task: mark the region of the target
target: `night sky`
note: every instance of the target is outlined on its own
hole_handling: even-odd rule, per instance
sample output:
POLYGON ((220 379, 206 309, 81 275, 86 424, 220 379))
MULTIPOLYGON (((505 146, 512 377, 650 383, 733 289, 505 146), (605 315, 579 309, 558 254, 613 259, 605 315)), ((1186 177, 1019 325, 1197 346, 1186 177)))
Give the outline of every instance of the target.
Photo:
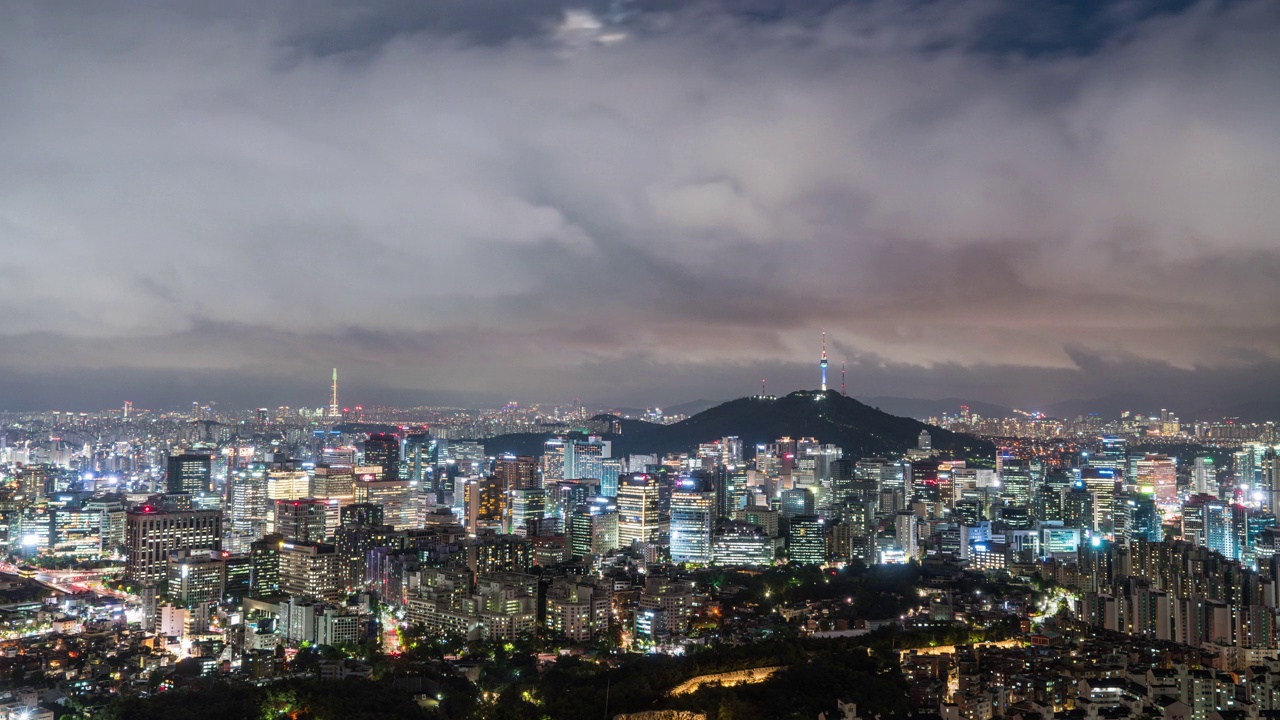
POLYGON ((1124 394, 1191 410, 1280 396, 1280 4, 1270 0, 1200 3, 869 0, 865 2, 553 2, 549 0, 76 2, 10 0, 0 5, 0 408, 99 409, 131 399, 139 406, 325 404, 330 367, 341 369, 344 404, 519 400, 651 405, 756 393, 764 376, 775 393, 816 385, 820 331, 827 329, 834 383, 847 359, 851 395, 970 398, 1022 406, 1124 394))

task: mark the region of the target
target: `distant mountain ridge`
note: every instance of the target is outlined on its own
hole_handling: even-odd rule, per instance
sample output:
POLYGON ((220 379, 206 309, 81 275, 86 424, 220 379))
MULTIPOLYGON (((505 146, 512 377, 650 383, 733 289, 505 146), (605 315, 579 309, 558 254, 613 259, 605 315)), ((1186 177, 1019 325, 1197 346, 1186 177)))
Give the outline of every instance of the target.
POLYGON ((935 400, 886 396, 860 398, 862 403, 895 415, 915 418, 940 417, 944 415, 959 415, 963 406, 968 406, 971 413, 986 417, 1011 417, 1014 411, 1009 407, 977 400, 968 400, 954 397, 935 400))
MULTIPOLYGON (((725 402, 674 424, 662 425, 621 418, 622 434, 609 436, 615 455, 692 451, 699 443, 712 442, 726 436, 739 436, 751 456, 755 445, 770 443, 781 437, 812 437, 823 443, 835 444, 843 449, 846 457, 858 458, 901 453, 916 446, 920 431, 928 430, 935 448, 964 457, 991 458, 995 447, 988 441, 926 425, 911 418, 895 416, 833 391, 799 391, 780 398, 750 397, 725 402)), ((547 434, 521 434, 494 437, 484 441, 487 453, 515 452, 525 454, 539 454, 547 434)))

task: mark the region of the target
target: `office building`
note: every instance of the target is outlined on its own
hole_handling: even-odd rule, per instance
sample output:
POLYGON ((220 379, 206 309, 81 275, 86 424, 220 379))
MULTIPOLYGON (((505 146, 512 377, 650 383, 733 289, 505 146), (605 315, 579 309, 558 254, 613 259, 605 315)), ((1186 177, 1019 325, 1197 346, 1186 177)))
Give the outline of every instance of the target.
POLYGON ((304 542, 322 542, 326 539, 327 513, 327 504, 325 500, 312 498, 300 500, 275 500, 275 510, 274 531, 287 539, 304 542))
POLYGON ((525 536, 529 535, 528 529, 531 524, 535 525, 544 518, 546 505, 545 501, 546 491, 540 487, 512 490, 510 494, 509 510, 509 532, 518 535, 525 536))
POLYGON ((760 526, 738 521, 726 521, 719 524, 711 537, 711 564, 723 566, 763 566, 772 565, 775 561, 778 541, 772 537, 760 526))
POLYGON ((381 468, 381 479, 388 481, 396 481, 400 479, 400 441, 398 437, 392 434, 384 433, 377 433, 370 436, 364 443, 364 466, 377 466, 381 468))
POLYGON ((167 492, 173 494, 184 493, 194 495, 201 492, 207 492, 212 488, 211 459, 210 455, 196 454, 182 454, 169 456, 167 464, 167 492))
POLYGON ((267 535, 251 543, 249 551, 250 576, 249 585, 249 596, 254 597, 264 597, 279 594, 280 552, 285 539, 280 535, 267 535))
POLYGON ((245 467, 228 472, 225 509, 228 519, 226 531, 226 548, 234 553, 246 552, 252 542, 266 534, 273 521, 272 504, 268 498, 267 485, 267 465, 260 463, 253 463, 245 467))
POLYGON ((315 599, 327 602, 336 602, 345 595, 345 584, 342 580, 339 559, 335 545, 312 542, 294 542, 286 540, 280 545, 279 566, 279 592, 290 597, 315 599))
POLYGON ((715 519, 715 493, 702 491, 703 485, 690 478, 681 478, 672 494, 670 501, 670 555, 673 563, 707 564, 711 563, 711 538, 715 519))
POLYGON ((126 559, 125 576, 127 580, 138 585, 153 584, 159 585, 167 579, 167 565, 171 553, 178 550, 199 549, 220 550, 222 537, 222 514, 217 511, 172 510, 162 506, 148 504, 130 511, 126 514, 126 559))
POLYGON ((167 584, 166 595, 175 602, 188 607, 199 604, 221 602, 225 593, 226 577, 225 554, 220 551, 185 549, 173 551, 170 555, 167 570, 167 584))
POLYGON ((541 487, 541 480, 538 475, 538 466, 537 459, 531 456, 517 456, 508 454, 496 458, 492 475, 503 492, 531 489, 541 487))
POLYGON ((812 492, 805 488, 794 488, 786 490, 781 493, 780 509, 782 518, 789 518, 799 515, 811 515, 815 513, 815 498, 812 492))
POLYGON ((660 514, 660 487, 657 475, 635 473, 621 476, 616 500, 618 509, 619 543, 622 548, 630 548, 634 543, 649 544, 658 544, 665 531, 660 514))
POLYGON ((798 564, 818 565, 826 563, 827 536, 825 519, 814 515, 798 515, 791 518, 786 547, 789 559, 798 564))
POLYGON ((385 522, 399 530, 418 526, 417 512, 412 501, 412 491, 408 481, 383 479, 375 472, 378 468, 361 467, 356 469, 356 479, 354 497, 355 503, 376 505, 382 508, 385 522))

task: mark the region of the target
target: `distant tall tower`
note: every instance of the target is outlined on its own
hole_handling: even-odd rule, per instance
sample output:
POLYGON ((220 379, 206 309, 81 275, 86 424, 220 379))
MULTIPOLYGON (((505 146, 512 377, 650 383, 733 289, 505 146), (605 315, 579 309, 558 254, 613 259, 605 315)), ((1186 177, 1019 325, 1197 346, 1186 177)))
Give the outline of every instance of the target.
POLYGON ((825 392, 828 388, 827 381, 827 375, 828 361, 825 346, 825 331, 822 332, 822 350, 820 363, 821 373, 821 390, 825 392))
POLYGON ((846 363, 842 360, 841 373, 841 392, 842 396, 847 396, 845 381, 845 374, 846 370, 845 367, 846 363))
POLYGON ((336 418, 340 416, 340 409, 338 403, 337 369, 333 367, 332 374, 331 397, 328 413, 329 418, 336 418))

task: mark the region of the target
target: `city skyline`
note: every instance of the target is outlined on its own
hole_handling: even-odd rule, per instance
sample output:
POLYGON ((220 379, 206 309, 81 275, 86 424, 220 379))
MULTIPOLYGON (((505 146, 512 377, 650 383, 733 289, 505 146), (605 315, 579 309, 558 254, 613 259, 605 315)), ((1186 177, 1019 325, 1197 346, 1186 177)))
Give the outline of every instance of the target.
POLYGON ((721 4, 520 2, 353 5, 336 1, 298 6, 101 3, 88 13, 48 3, 8 3, 2 11, 0 90, 16 101, 0 117, 6 148, 0 207, 5 282, 0 289, 0 405, 23 409, 134 401, 162 407, 200 398, 233 404, 312 402, 311 375, 340 366, 349 387, 379 403, 403 397, 582 398, 598 404, 652 404, 749 395, 762 377, 779 390, 812 387, 812 339, 826 328, 832 360, 847 362, 850 395, 970 398, 1020 407, 1121 394, 1161 396, 1184 408, 1277 399, 1268 388, 1279 370, 1276 187, 1276 6, 1264 2, 1084 4, 1068 11, 1043 3, 726 2, 721 4))

